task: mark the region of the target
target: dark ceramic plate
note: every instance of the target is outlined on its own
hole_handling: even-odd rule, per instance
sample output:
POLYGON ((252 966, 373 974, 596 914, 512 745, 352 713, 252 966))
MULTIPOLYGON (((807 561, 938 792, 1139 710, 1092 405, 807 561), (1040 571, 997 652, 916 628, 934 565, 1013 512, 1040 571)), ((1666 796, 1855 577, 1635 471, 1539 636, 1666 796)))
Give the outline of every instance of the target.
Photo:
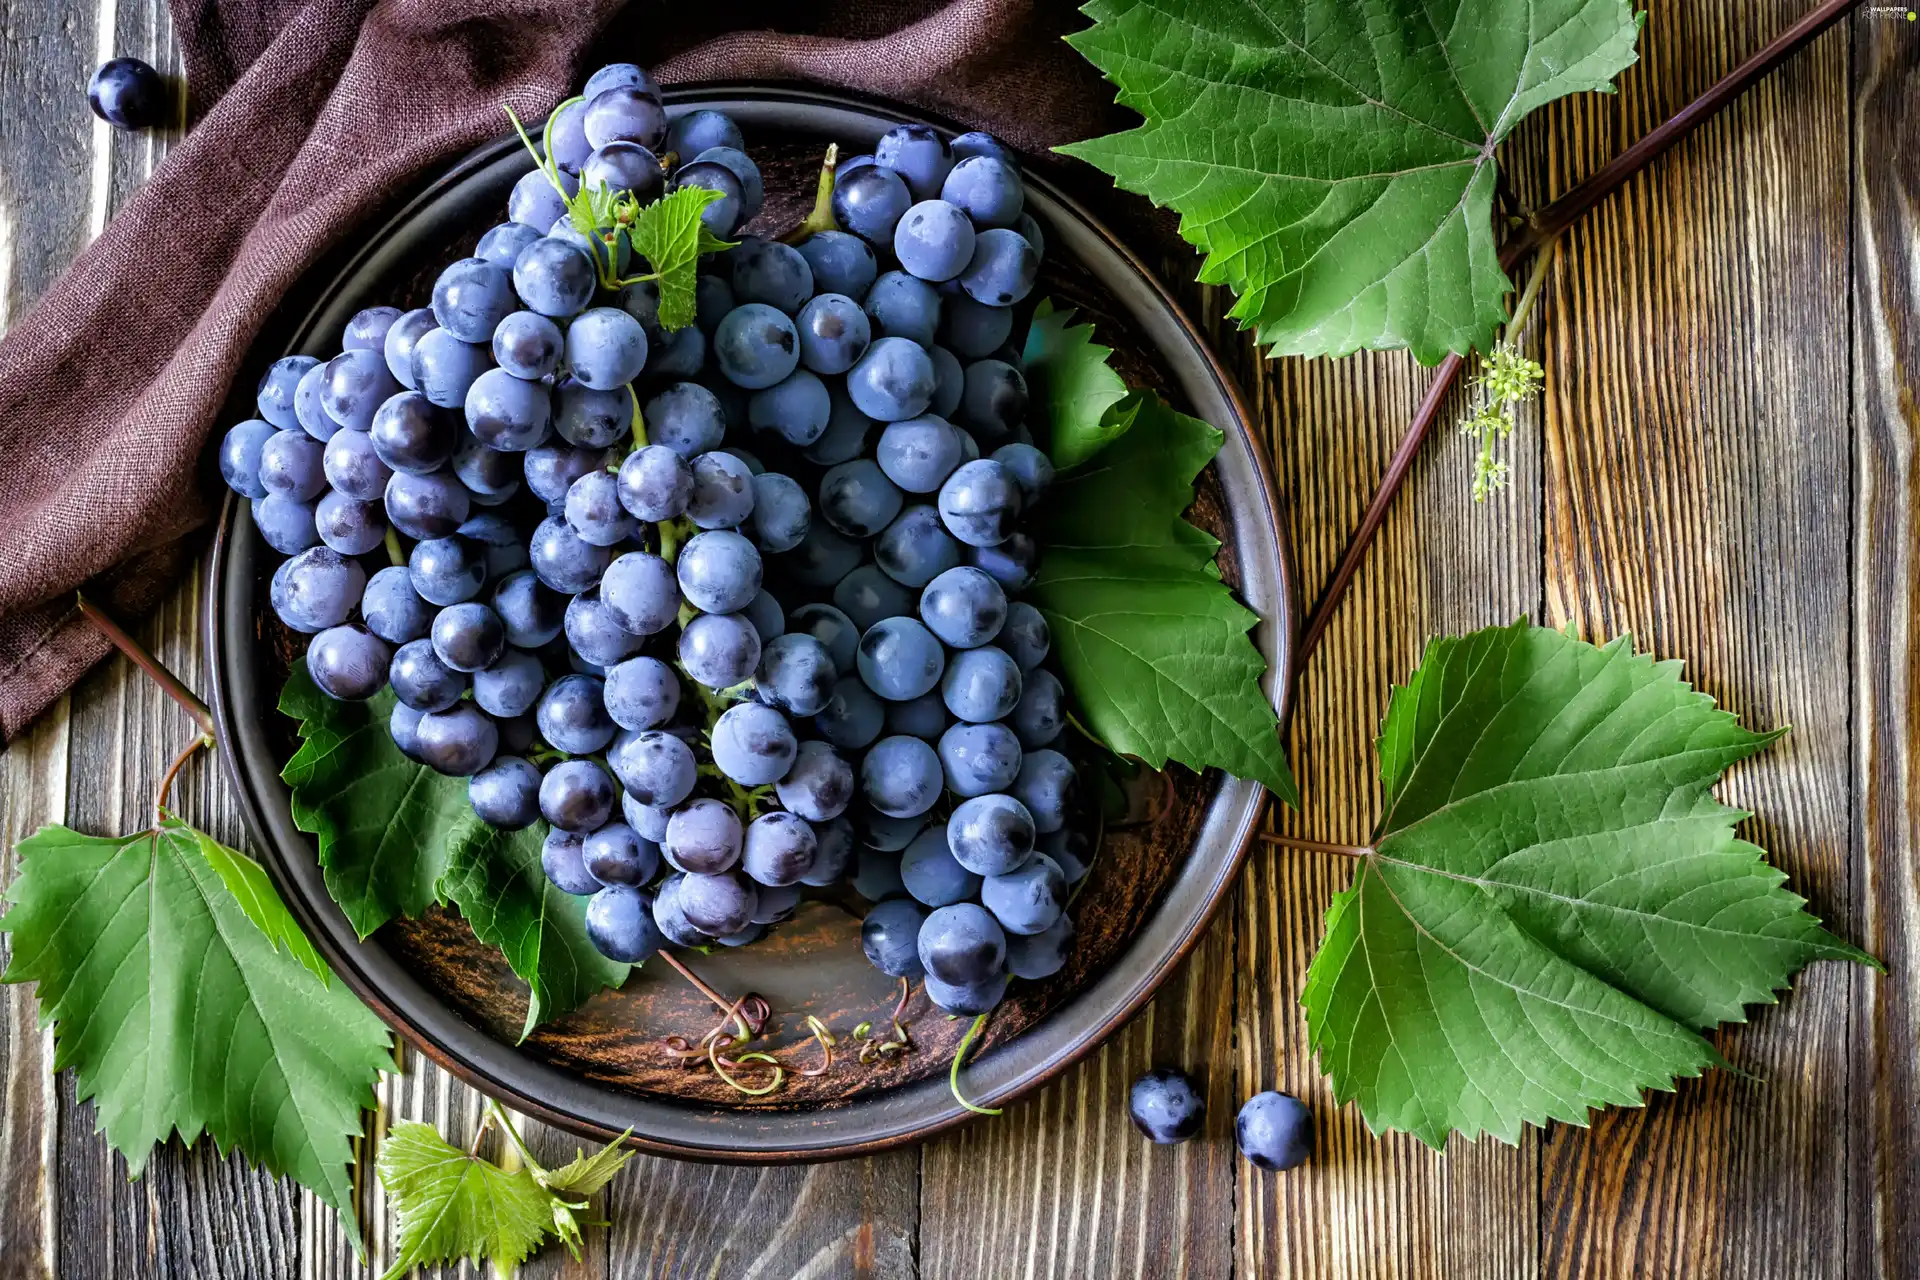
MULTIPOLYGON (((892 1062, 862 1068, 847 1055, 825 1076, 798 1079, 763 1103, 742 1099, 705 1071, 676 1066, 659 1049, 667 1034, 698 1036, 715 1020, 711 1006, 657 961, 516 1046, 526 994, 499 958, 450 913, 390 924, 362 942, 327 895, 311 838, 294 827, 279 769, 294 747, 291 724, 273 710, 296 640, 279 629, 264 601, 269 562, 243 503, 229 502, 212 556, 207 628, 219 735, 257 845, 294 912, 341 977, 401 1034, 450 1071, 522 1111, 590 1137, 633 1130, 637 1146, 678 1157, 773 1162, 850 1156, 914 1142, 968 1118, 949 1094, 945 1071, 966 1021, 945 1019, 917 993, 908 1013, 916 1050, 892 1062)), ((1074 912, 1080 935, 1070 966, 1048 982, 1020 984, 996 1014, 965 1082, 977 1101, 998 1105, 1036 1087, 1088 1052, 1139 1008, 1191 947, 1223 899, 1258 823, 1265 793, 1250 781, 1178 770, 1152 782, 1148 820, 1108 828, 1074 912)), ((1203 478, 1193 518, 1223 539, 1222 572, 1262 619, 1254 637, 1272 672, 1288 671, 1291 621, 1288 575, 1265 464, 1234 389, 1203 340, 1145 268, 1082 208, 1036 178, 1028 199, 1049 243, 1039 295, 1082 308, 1135 385, 1151 385, 1227 434, 1223 451, 1203 478)), ((441 265, 466 253, 481 231, 502 218, 507 190, 531 162, 514 139, 478 150, 433 182, 350 257, 296 320, 290 349, 325 355, 354 311, 375 303, 422 304, 441 265)), ((813 901, 758 945, 688 959, 712 986, 732 994, 758 990, 775 1008, 773 1046, 800 1046, 809 1012, 842 1033, 864 1019, 885 1027, 895 988, 862 957, 856 899, 813 901)), ((736 117, 767 172, 767 226, 788 226, 811 195, 824 142, 862 151, 908 114, 832 94, 734 85, 674 93, 671 113, 711 105, 736 117)), ((1274 680, 1270 695, 1283 705, 1285 682, 1274 680)))

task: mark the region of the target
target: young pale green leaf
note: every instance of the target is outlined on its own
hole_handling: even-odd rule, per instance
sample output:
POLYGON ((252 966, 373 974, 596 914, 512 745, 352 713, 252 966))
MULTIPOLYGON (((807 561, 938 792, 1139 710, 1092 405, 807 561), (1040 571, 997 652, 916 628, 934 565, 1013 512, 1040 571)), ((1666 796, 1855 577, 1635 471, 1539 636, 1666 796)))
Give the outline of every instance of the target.
POLYGON ((452 836, 475 820, 462 781, 447 779, 404 755, 394 744, 387 726, 395 700, 388 688, 364 705, 330 699, 313 683, 302 660, 296 662, 279 701, 280 712, 299 721, 302 744, 281 774, 291 790, 291 811, 297 827, 317 836, 318 855, 328 890, 363 939, 394 916, 417 917, 439 898, 438 885, 447 868, 452 836))
POLYGON ((1271 702, 1260 688, 1266 664, 1247 636, 1257 617, 1235 599, 1212 566, 1218 542, 1181 518, 1193 497, 1193 480, 1220 448, 1222 433, 1150 397, 1140 399, 1136 423, 1087 465, 1059 480, 1041 512, 1036 538, 1046 550, 1028 597, 1047 619, 1062 674, 1089 726, 1111 748, 1159 768, 1171 758, 1196 770, 1212 767, 1258 781, 1288 803, 1298 803, 1271 702))
POLYGON ((1452 1130, 1516 1141, 1523 1123, 1585 1122, 1592 1106, 1642 1104, 1643 1093, 1722 1062, 1699 1030, 1745 1018, 1744 1005, 1771 1001, 1795 971, 1817 958, 1876 962, 1826 932, 1756 847, 1733 835, 1743 814, 1718 803, 1710 790, 1725 769, 1778 737, 1749 732, 1680 678, 1677 666, 1634 654, 1624 638, 1600 648, 1525 622, 1432 642, 1412 680, 1394 693, 1378 745, 1387 810, 1349 888, 1336 896, 1302 995, 1313 1044, 1341 1102, 1356 1099, 1372 1130, 1403 1129, 1438 1147, 1452 1130))
POLYGON ((522 1039, 539 1024, 573 1010, 600 989, 622 985, 631 967, 605 958, 585 935, 585 899, 559 891, 542 871, 541 853, 546 831, 544 823, 510 833, 491 827, 469 811, 470 821, 453 834, 447 853, 447 868, 440 890, 458 906, 479 939, 500 948, 514 972, 529 983, 530 992, 522 1039))
POLYGON ((1410 348, 1423 363, 1489 343, 1510 284, 1498 261, 1494 224, 1495 148, 1533 109, 1574 92, 1603 91, 1634 59, 1639 23, 1626 0, 1466 0, 1440 8, 1410 0, 1264 0, 1094 0, 1082 9, 1095 24, 1068 40, 1117 86, 1119 101, 1146 117, 1141 127, 1061 148, 1109 173, 1119 185, 1179 211, 1183 236, 1207 255, 1200 280, 1226 284, 1241 296, 1231 313, 1280 354, 1344 354, 1359 348, 1410 348))
POLYGON ((432 1127, 414 1121, 395 1124, 382 1144, 375 1166, 395 1216, 396 1259, 381 1280, 397 1280, 420 1265, 465 1260, 491 1263, 497 1274, 510 1275, 538 1246, 554 1224, 554 1199, 525 1165, 512 1171, 448 1145, 432 1127))
POLYGON ((1046 424, 1047 436, 1040 442, 1057 468, 1066 469, 1085 462, 1132 427, 1145 393, 1130 395, 1124 382, 1108 362, 1113 350, 1092 341, 1092 324, 1073 325, 1074 310, 1056 310, 1050 298, 1041 300, 1034 313, 1023 353, 1024 369, 1036 421, 1046 424))
POLYGON ((574 1009, 598 989, 623 983, 629 967, 606 960, 584 935, 584 900, 559 892, 539 869, 544 823, 516 833, 499 832, 473 814, 464 779, 448 778, 406 757, 393 743, 387 727, 394 700, 386 688, 367 703, 346 703, 327 697, 314 686, 302 663, 296 663, 280 701, 280 711, 300 720, 301 747, 285 769, 296 826, 316 835, 327 887, 363 938, 395 915, 418 916, 437 900, 455 902, 481 940, 500 947, 513 971, 530 986, 529 1009, 524 1031, 574 1009))
POLYGON ((659 319, 662 328, 672 332, 694 322, 696 312, 696 269, 699 256, 732 246, 716 236, 700 220, 706 206, 721 197, 719 192, 691 186, 680 188, 639 210, 630 229, 634 248, 647 262, 660 294, 659 319))
POLYGON ((209 1133, 223 1154, 236 1146, 272 1172, 293 1177, 335 1210, 354 1241, 351 1137, 361 1132, 361 1112, 375 1105, 373 1084, 393 1064, 388 1030, 342 985, 319 982, 295 956, 286 909, 257 867, 170 818, 158 831, 104 839, 49 825, 20 843, 21 871, 5 895, 11 907, 0 926, 11 938, 12 960, 3 981, 36 983, 42 1021, 55 1026, 55 1069, 74 1068, 77 1098, 95 1100, 100 1128, 137 1176, 153 1146, 175 1132, 188 1144, 209 1133), (254 904, 248 910, 227 887, 237 879, 254 904), (255 925, 254 916, 274 922, 268 932, 255 925))

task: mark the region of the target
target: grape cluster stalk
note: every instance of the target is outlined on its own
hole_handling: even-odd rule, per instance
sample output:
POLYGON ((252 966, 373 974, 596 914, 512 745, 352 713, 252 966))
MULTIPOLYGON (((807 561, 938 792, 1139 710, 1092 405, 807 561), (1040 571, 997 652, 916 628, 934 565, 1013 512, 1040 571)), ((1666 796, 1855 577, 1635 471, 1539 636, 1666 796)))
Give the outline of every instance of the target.
POLYGON ((586 897, 587 934, 610 959, 635 962, 662 950, 751 943, 794 911, 807 891, 847 881, 867 902, 862 946, 879 970, 923 984, 940 1009, 978 1017, 999 1004, 1012 978, 1044 979, 1063 967, 1074 930, 1064 906, 1091 853, 1072 762, 1055 747, 1069 717, 1044 618, 1020 597, 1041 554, 1023 519, 1045 500, 1054 467, 1029 433, 1015 309, 1031 291, 1045 247, 1013 155, 996 138, 903 125, 822 176, 823 207, 792 239, 743 234, 763 205, 763 179, 736 121, 707 109, 669 120, 650 74, 620 63, 602 69, 546 125, 546 162, 515 184, 504 221, 437 277, 428 307, 371 307, 350 319, 334 357, 287 356, 264 374, 255 416, 225 434, 220 470, 277 553, 269 599, 281 622, 306 636, 309 675, 331 697, 360 701, 392 688, 391 738, 409 758, 467 782, 473 811, 502 830, 546 824, 542 867, 558 889, 586 897), (619 220, 582 228, 579 210, 641 207, 688 186, 712 193, 700 220, 731 247, 701 260, 695 323, 666 329, 659 291, 619 220))

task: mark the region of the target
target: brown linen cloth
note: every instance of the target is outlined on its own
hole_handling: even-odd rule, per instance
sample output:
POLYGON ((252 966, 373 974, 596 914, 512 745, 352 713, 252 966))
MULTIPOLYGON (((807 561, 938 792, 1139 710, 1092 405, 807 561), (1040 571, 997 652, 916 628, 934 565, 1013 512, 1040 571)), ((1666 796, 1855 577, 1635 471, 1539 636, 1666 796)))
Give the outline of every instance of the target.
POLYGON ((689 5, 586 0, 172 0, 196 122, 144 187, 0 345, 0 527, 7 537, 0 582, 0 739, 11 739, 107 651, 107 643, 73 613, 73 592, 82 586, 123 616, 150 609, 189 563, 192 533, 215 513, 220 494, 198 465, 237 372, 275 304, 314 261, 430 168, 504 131, 503 101, 526 118, 541 118, 597 63, 619 59, 653 66, 663 83, 752 78, 840 85, 914 103, 1035 150, 1115 128, 1111 88, 1059 38, 1085 22, 1062 0, 954 0, 946 5, 887 0, 689 5))

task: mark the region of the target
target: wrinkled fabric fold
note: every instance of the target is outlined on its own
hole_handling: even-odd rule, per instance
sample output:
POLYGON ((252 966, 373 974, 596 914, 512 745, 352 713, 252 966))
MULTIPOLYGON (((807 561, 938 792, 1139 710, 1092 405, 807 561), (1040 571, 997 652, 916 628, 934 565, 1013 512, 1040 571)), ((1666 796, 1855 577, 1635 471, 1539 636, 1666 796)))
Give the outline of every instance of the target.
POLYGON ((173 19, 186 58, 194 123, 143 188, 0 343, 0 518, 10 535, 0 586, 0 736, 10 740, 108 650, 70 608, 82 585, 120 614, 144 613, 176 582, 222 495, 200 464, 237 372, 276 305, 309 267, 436 166, 503 132, 503 102, 526 118, 541 118, 594 63, 615 58, 653 65, 664 83, 747 79, 815 82, 903 100, 1038 150, 1112 126, 1111 90, 1058 37, 1082 24, 1072 6, 1044 0, 957 0, 953 3, 736 4, 712 11, 602 0, 174 0, 173 19))

